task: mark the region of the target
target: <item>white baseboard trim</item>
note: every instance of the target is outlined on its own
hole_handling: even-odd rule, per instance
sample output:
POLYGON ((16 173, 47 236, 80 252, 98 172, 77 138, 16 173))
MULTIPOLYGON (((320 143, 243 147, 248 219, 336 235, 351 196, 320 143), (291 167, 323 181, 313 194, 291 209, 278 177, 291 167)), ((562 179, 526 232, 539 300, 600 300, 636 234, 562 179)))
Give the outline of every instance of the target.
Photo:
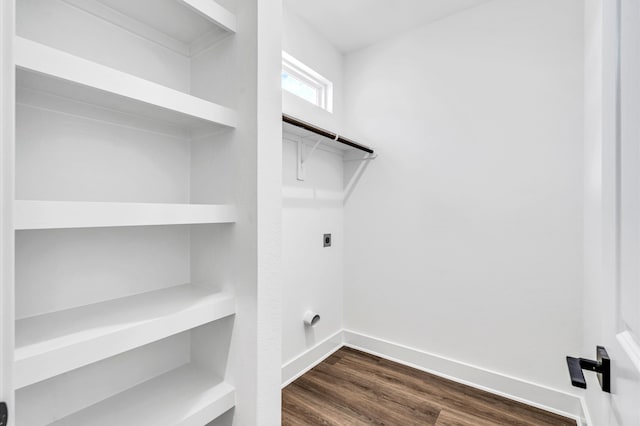
POLYGON ((588 409, 587 398, 585 397, 580 397, 581 404, 583 415, 583 420, 581 426, 594 426, 594 424, 591 417, 588 409))
POLYGON ((574 419, 581 425, 588 426, 586 419, 588 417, 583 397, 499 373, 399 344, 380 339, 350 330, 344 330, 343 335, 344 346, 356 349, 430 373, 495 394, 574 419))
POLYGON ((370 336, 350 330, 341 330, 283 365, 282 370, 282 384, 283 388, 314 367, 343 346, 359 350, 396 362, 460 383, 573 419, 581 426, 592 426, 585 399, 583 397, 513 377, 403 345, 370 336))
POLYGON ((283 388, 314 367, 343 346, 343 330, 341 330, 322 341, 293 359, 284 364, 282 368, 282 386, 283 388))

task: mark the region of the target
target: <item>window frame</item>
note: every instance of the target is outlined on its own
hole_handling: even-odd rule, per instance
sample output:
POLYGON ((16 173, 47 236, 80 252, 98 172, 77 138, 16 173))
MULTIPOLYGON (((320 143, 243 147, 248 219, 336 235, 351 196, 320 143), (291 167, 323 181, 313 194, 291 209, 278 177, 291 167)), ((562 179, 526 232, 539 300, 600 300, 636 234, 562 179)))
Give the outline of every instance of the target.
POLYGON ((300 82, 316 91, 316 102, 312 102, 296 93, 282 87, 282 90, 299 97, 331 113, 333 112, 333 83, 319 73, 284 51, 282 51, 282 72, 285 72, 300 82))

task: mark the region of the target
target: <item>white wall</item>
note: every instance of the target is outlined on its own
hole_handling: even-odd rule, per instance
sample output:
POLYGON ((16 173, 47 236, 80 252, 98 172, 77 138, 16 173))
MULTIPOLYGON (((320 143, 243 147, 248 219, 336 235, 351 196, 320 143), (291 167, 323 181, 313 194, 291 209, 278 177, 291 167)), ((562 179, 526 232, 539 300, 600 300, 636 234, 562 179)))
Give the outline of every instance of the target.
MULTIPOLYGON (((301 182, 296 179, 297 144, 292 139, 292 135, 285 135, 283 146, 283 268, 282 363, 286 364, 343 328, 343 248, 344 244, 342 196, 343 174, 342 158, 341 153, 318 149, 306 164, 306 180, 301 182), (315 328, 304 328, 302 317, 306 309, 313 309, 321 315, 321 320, 315 328), (332 248, 323 248, 323 237, 324 233, 331 233, 333 240, 332 248)), ((329 113, 285 92, 283 96, 283 110, 294 116, 332 130, 338 130, 342 108, 342 55, 296 16, 284 10, 284 26, 283 49, 334 82, 334 114, 329 113)), ((310 151, 310 146, 306 146, 305 152, 310 151)))
POLYGON ((285 140, 283 151, 283 178, 284 182, 283 205, 283 332, 283 363, 289 361, 342 329, 343 317, 343 253, 344 241, 342 197, 342 158, 337 154, 321 150, 316 151, 306 166, 306 180, 302 182, 296 180, 296 144, 285 140), (321 316, 321 321, 313 328, 305 327, 301 317, 307 309, 316 310, 321 316), (323 248, 323 237, 325 233, 332 233, 332 247, 323 248))
POLYGON ((380 156, 370 164, 345 207, 345 328, 558 389, 570 390, 564 355, 578 353, 581 347, 582 291, 582 176, 583 77, 582 2, 578 0, 497 0, 346 56, 346 119, 350 133, 375 144, 380 156))

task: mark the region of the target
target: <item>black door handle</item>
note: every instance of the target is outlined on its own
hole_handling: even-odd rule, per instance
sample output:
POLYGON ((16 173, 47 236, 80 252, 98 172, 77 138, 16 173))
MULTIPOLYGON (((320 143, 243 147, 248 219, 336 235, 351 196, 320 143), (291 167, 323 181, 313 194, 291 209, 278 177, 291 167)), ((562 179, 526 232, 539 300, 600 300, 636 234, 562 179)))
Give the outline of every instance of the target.
POLYGON ((0 426, 6 426, 8 422, 8 410, 7 406, 5 402, 0 402, 0 426))
POLYGON ((568 356, 566 357, 570 375, 571 379, 572 386, 581 388, 586 389, 587 387, 585 378, 580 363, 580 359, 568 356))
POLYGON ((588 387, 583 373, 583 370, 593 371, 597 373, 601 387, 604 392, 610 392, 610 359, 605 348, 601 346, 597 346, 597 361, 581 358, 576 358, 567 356, 566 358, 571 380, 573 386, 585 389, 588 387))

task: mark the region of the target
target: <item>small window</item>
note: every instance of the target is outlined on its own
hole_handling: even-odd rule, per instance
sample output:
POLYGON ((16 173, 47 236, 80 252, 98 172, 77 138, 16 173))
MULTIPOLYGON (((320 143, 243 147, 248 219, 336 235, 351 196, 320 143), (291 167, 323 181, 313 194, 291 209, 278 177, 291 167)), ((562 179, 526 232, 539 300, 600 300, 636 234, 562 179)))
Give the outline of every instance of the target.
POLYGON ((282 52, 282 71, 281 75, 282 89, 287 91, 313 104, 332 113, 332 105, 333 85, 330 81, 319 74, 312 69, 285 52, 282 52))

